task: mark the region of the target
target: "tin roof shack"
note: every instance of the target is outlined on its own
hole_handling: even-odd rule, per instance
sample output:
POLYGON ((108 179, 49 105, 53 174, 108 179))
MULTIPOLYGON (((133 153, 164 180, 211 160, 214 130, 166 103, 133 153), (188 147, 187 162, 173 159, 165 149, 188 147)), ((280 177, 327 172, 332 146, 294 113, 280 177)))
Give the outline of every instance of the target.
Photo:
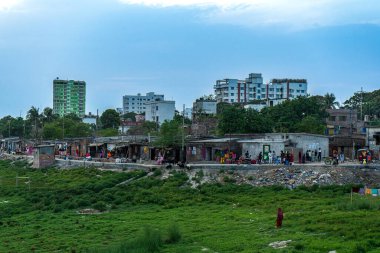
POLYGON ((10 153, 17 153, 22 151, 22 142, 19 137, 8 137, 10 138, 5 138, 1 139, 0 144, 0 150, 10 153))
POLYGON ((214 161, 219 162, 220 157, 224 154, 228 152, 233 152, 238 159, 242 153, 241 144, 237 142, 240 138, 222 138, 218 139, 211 139, 190 141, 187 146, 186 153, 186 162, 193 162, 214 161))
POLYGON ((53 145, 41 145, 35 147, 33 164, 32 168, 43 168, 51 166, 55 163, 55 159, 54 150, 55 146, 53 145))

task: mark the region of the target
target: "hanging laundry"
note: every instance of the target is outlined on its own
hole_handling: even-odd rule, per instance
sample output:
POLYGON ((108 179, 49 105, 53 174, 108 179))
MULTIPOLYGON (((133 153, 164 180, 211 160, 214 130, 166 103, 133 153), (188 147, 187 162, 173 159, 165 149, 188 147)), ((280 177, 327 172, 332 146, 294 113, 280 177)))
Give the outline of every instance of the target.
POLYGON ((372 196, 378 196, 378 189, 371 189, 372 196))
POLYGON ((365 189, 364 188, 360 188, 359 190, 359 194, 362 195, 366 194, 365 193, 365 189))
POLYGON ((365 188, 365 194, 367 195, 371 195, 371 189, 369 188, 365 188))

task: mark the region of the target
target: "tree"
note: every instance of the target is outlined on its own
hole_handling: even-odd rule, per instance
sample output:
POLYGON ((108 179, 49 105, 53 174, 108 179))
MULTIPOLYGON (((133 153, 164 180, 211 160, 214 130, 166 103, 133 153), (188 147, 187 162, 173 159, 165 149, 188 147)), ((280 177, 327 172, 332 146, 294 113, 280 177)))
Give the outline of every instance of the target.
POLYGON ((102 126, 103 129, 110 128, 118 129, 118 128, 120 124, 120 118, 119 114, 116 110, 112 109, 107 109, 107 110, 103 112, 100 118, 100 119, 102 126))
POLYGON ((29 124, 33 129, 33 137, 38 139, 41 126, 41 120, 42 116, 39 113, 39 108, 32 106, 30 110, 28 112, 26 117, 29 124))
POLYGON ((334 109, 339 108, 339 102, 336 101, 336 98, 334 94, 332 93, 326 93, 324 96, 324 104, 326 109, 334 109))
POLYGON ((45 107, 47 108, 44 108, 42 115, 42 120, 43 124, 52 122, 53 121, 59 118, 59 116, 55 114, 53 114, 53 109, 49 107, 45 107))
POLYGON ((142 123, 142 125, 135 126, 131 127, 128 131, 128 134, 137 135, 142 135, 153 134, 157 132, 157 123, 155 122, 150 121, 146 121, 142 123))
POLYGON ((182 142, 182 137, 184 129, 182 127, 182 123, 177 120, 173 120, 169 121, 164 121, 161 126, 158 134, 158 138, 155 142, 155 146, 156 145, 160 147, 180 147, 182 142))
POLYGON ((131 122, 136 122, 136 118, 135 117, 137 114, 133 112, 129 112, 124 114, 123 113, 122 117, 124 120, 133 121, 131 122))
POLYGON ((351 109, 355 109, 358 111, 359 117, 362 109, 363 111, 363 115, 375 115, 380 118, 380 89, 370 92, 357 92, 351 97, 347 100, 344 103, 345 108, 351 109))
POLYGON ((91 125, 84 123, 80 121, 79 122, 70 118, 63 117, 49 123, 46 123, 43 129, 43 139, 58 139, 67 138, 84 137, 88 137, 92 135, 91 125))
POLYGON ((297 132, 301 132, 317 134, 324 134, 325 126, 323 121, 314 116, 307 116, 304 118, 298 123, 296 125, 297 132))

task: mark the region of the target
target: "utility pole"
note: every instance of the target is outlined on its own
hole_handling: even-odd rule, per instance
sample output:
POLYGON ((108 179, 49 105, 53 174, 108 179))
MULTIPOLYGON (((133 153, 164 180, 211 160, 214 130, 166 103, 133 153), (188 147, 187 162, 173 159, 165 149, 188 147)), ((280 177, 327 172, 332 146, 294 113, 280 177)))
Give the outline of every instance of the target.
POLYGON ((181 161, 182 163, 185 159, 184 158, 184 138, 185 140, 184 135, 184 129, 185 113, 185 104, 183 104, 183 110, 182 125, 182 139, 181 154, 181 161))
POLYGON ((361 120, 363 120, 363 87, 361 87, 361 120))
POLYGON ((63 114, 62 120, 63 118, 62 127, 62 140, 64 140, 64 129, 65 125, 64 127, 65 114, 63 114))

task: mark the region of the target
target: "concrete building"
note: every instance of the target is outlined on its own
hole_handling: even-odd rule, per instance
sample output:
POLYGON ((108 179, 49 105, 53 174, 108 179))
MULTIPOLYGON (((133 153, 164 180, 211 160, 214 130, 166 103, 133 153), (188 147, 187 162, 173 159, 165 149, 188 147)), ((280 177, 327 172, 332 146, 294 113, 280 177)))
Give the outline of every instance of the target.
POLYGON ((214 89, 217 102, 240 103, 248 104, 253 101, 260 100, 267 100, 267 106, 272 106, 282 102, 287 99, 293 99, 300 96, 307 96, 307 79, 290 79, 286 78, 282 79, 272 79, 269 84, 263 84, 263 79, 261 73, 250 73, 248 77, 244 80, 232 79, 217 80, 214 89))
POLYGON ((262 75, 259 73, 250 73, 248 78, 244 80, 233 79, 229 79, 217 80, 214 89, 217 102, 238 103, 248 103, 249 101, 258 100, 262 99, 262 95, 263 81, 262 75))
POLYGON ((163 101, 164 99, 164 95, 159 95, 154 93, 154 92, 150 92, 143 96, 139 93, 136 95, 127 95, 123 96, 123 111, 124 115, 126 113, 133 112, 137 114, 141 114, 145 112, 147 107, 146 107, 145 103, 147 102, 154 101, 163 101))
POLYGON ((237 153, 237 157, 244 155, 247 150, 252 159, 256 159, 261 151, 264 156, 266 150, 273 152, 273 150, 278 157, 280 155, 281 151, 288 152, 293 155, 295 162, 300 162, 299 157, 306 153, 309 149, 313 155, 313 159, 315 159, 315 151, 321 150, 321 156, 323 157, 328 156, 329 148, 329 137, 322 135, 303 133, 264 133, 266 134, 243 135, 242 136, 236 135, 230 137, 232 138, 213 139, 199 140, 190 142, 187 147, 187 161, 217 161, 220 152, 226 152, 229 150, 237 153))
POLYGON ((87 115, 86 115, 82 118, 82 122, 87 124, 96 125, 97 123, 97 116, 90 113, 87 115))
POLYGON ((175 101, 163 101, 157 100, 159 101, 149 101, 145 103, 145 119, 148 121, 152 121, 157 123, 160 125, 166 120, 170 121, 174 118, 175 112, 175 101))
POLYGON ((380 159, 380 127, 368 127, 367 130, 367 142, 370 150, 374 151, 375 154, 373 155, 378 159, 380 159))
POLYGON ((364 133, 363 131, 364 123, 363 121, 359 121, 357 115, 357 109, 327 109, 326 112, 330 115, 326 119, 327 131, 326 129, 328 135, 341 135, 348 136, 348 135, 364 133))
POLYGON ((82 117, 85 115, 86 95, 86 83, 83 81, 65 80, 61 80, 58 78, 53 81, 53 113, 58 115, 63 116, 70 113, 74 113, 80 117, 82 117))
POLYGON ((266 84, 264 91, 266 92, 261 96, 268 101, 268 106, 273 106, 282 102, 288 99, 293 99, 300 96, 307 96, 307 79, 290 79, 284 78, 286 79, 272 79, 269 84, 266 84))
POLYGON ((330 139, 329 155, 332 156, 334 151, 337 151, 339 154, 343 152, 347 159, 354 159, 356 156, 356 150, 362 148, 366 145, 365 137, 366 129, 364 126, 364 122, 358 119, 357 114, 357 110, 349 109, 327 109, 326 111, 329 115, 326 119, 326 135, 328 135, 330 139))
POLYGON ((217 109, 217 101, 215 100, 207 100, 200 98, 201 99, 197 99, 193 104, 193 114, 214 115, 216 115, 217 109))

